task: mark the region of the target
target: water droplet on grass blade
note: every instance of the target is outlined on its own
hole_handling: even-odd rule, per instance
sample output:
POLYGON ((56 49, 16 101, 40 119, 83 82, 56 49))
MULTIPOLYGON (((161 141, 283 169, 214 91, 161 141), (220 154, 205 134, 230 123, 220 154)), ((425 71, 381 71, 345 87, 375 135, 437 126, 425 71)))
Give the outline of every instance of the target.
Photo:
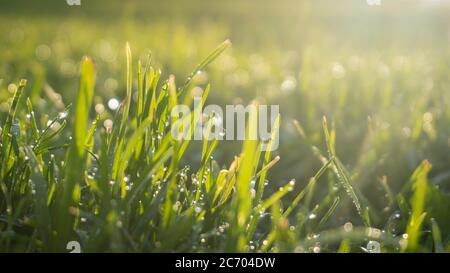
POLYGON ((318 246, 317 246, 313 248, 313 252, 316 253, 320 253, 321 252, 321 248, 318 246))
POLYGON ((381 247, 379 242, 375 241, 369 241, 366 248, 367 252, 372 253, 380 253, 381 251, 381 247))
POLYGON ((60 112, 58 116, 59 119, 65 119, 68 115, 68 113, 66 112, 60 112))
POLYGON ((12 134, 17 137, 19 136, 20 132, 20 124, 18 122, 14 122, 12 125, 11 130, 12 134))
POLYGON ((117 110, 118 106, 119 108, 120 102, 115 98, 113 98, 108 101, 108 106, 110 109, 111 110, 117 110))

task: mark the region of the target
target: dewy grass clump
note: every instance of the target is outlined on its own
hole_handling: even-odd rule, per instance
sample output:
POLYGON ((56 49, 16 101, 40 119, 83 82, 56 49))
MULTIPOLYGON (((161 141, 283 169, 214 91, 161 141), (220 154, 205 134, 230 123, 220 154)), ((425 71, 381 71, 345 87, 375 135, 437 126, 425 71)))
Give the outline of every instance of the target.
MULTIPOLYGON (((127 85, 126 94, 111 124, 100 115, 91 120, 90 115, 95 86, 96 68, 90 57, 81 60, 79 89, 74 104, 49 120, 44 113, 35 113, 25 80, 21 81, 12 101, 9 112, 1 125, 0 174, 0 250, 6 252, 67 252, 77 245, 84 252, 207 252, 211 251, 260 252, 295 251, 299 252, 346 251, 380 251, 416 251, 428 248, 442 250, 446 247, 440 236, 439 228, 434 219, 428 219, 424 208, 426 191, 434 191, 426 176, 431 166, 425 161, 413 175, 410 183, 396 198, 400 208, 382 230, 371 227, 372 212, 364 196, 353 187, 350 175, 337 156, 335 146, 335 131, 324 121, 323 125, 326 144, 326 153, 312 145, 312 150, 323 165, 308 183, 289 181, 277 190, 267 182, 267 172, 281 159, 270 151, 261 151, 261 142, 254 140, 244 140, 241 153, 224 169, 211 157, 220 143, 216 140, 203 140, 199 169, 194 170, 181 163, 192 141, 174 139, 170 133, 172 122, 170 111, 180 100, 186 105, 192 102, 187 90, 193 77, 231 45, 226 41, 201 62, 180 88, 176 88, 174 76, 162 82, 160 71, 152 67, 150 57, 145 65, 138 64, 137 74, 138 88, 133 90, 134 71, 130 47, 127 45, 127 85), (360 217, 360 228, 349 222, 342 227, 330 227, 330 220, 341 200, 351 200, 355 211, 360 217), (316 184, 328 174, 329 190, 319 203, 315 204, 313 197, 316 184), (431 222, 432 234, 425 238, 421 234, 421 226, 431 222), (405 197, 412 189, 413 203, 409 204, 405 197), (431 240, 423 248, 418 240, 431 240), (137 91, 137 101, 132 100, 137 91)), ((250 112, 248 129, 255 125, 255 112, 250 112)), ((307 142, 308 138, 300 124, 296 122, 300 135, 307 142)), ((202 105, 207 100, 209 85, 202 94, 202 105)), ((277 131, 281 120, 278 116, 273 129, 277 131)))

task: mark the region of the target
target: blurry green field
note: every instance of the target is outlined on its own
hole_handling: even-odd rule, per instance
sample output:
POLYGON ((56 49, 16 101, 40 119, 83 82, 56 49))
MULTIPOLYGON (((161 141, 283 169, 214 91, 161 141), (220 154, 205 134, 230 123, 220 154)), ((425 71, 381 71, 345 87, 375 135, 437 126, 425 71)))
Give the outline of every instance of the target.
MULTIPOLYGON (((2 133, 0 196, 0 251, 65 251, 67 240, 80 240, 85 251, 252 251, 361 252, 371 240, 381 242, 383 251, 450 251, 450 54, 450 3, 446 1, 382 1, 380 6, 369 6, 364 0, 326 1, 200 1, 82 1, 81 7, 70 7, 62 1, 18 1, 0 4, 0 113, 2 133), (180 87, 202 59, 227 38, 234 44, 193 79, 184 93, 188 97, 211 84, 207 103, 228 104, 247 104, 255 99, 264 104, 280 104, 280 149, 259 161, 251 143, 220 142, 211 150, 213 159, 205 158, 204 143, 192 143, 183 154, 160 127, 167 105, 161 104, 160 116, 153 117, 148 113, 139 113, 140 93, 137 65, 139 60, 145 65, 148 51, 152 52, 152 67, 161 69, 161 78, 154 94, 160 95, 170 74, 175 75, 175 86, 180 87), (94 91, 84 112, 89 111, 89 122, 78 115, 80 90, 80 59, 89 55, 95 64, 96 77, 94 91), (109 99, 123 100, 131 96, 129 122, 117 123, 123 116, 108 108, 109 99), (252 162, 239 167, 236 177, 221 177, 220 170, 229 168, 242 151, 242 160, 252 162), (267 185, 256 190, 260 200, 251 199, 248 193, 252 184, 264 185, 265 166, 278 155, 281 159, 267 171, 267 185), (21 78, 28 80, 15 115, 11 113, 11 106, 21 78), (127 87, 127 41, 133 51, 131 87, 127 87), (73 168, 67 168, 67 154, 82 150, 85 136, 90 150, 72 159, 73 168), (72 103, 69 114, 57 122, 65 129, 46 128, 49 120, 54 121, 72 103), (132 180, 138 189, 133 197, 122 193, 125 181, 132 180), (45 186, 37 198, 27 180, 40 181, 45 186), (38 130, 33 132, 29 117, 32 104, 38 130), (209 186, 196 185, 194 177, 207 176, 209 186), (101 114, 92 137, 87 133, 97 114, 101 114), (105 129, 105 120, 114 121, 113 137, 105 129), (83 131, 79 146, 73 138, 77 129, 83 131), (141 129, 146 145, 134 142, 141 129), (145 151, 158 148, 164 160, 145 151), (47 140, 39 150, 29 148, 43 139, 47 140), (156 132, 162 134, 161 141, 150 141, 156 132), (101 167, 102 162, 109 166, 112 161, 118 169, 101 167), (152 125, 151 130, 138 128, 147 122, 152 125), (76 212, 67 215, 62 208, 70 208, 76 212), (19 134, 12 132, 16 120, 19 134)), ((170 101, 170 86, 167 82, 163 97, 170 101)), ((90 72, 85 70, 84 81, 89 82, 90 72)), ((90 70, 91 61, 85 61, 86 70, 90 70)))

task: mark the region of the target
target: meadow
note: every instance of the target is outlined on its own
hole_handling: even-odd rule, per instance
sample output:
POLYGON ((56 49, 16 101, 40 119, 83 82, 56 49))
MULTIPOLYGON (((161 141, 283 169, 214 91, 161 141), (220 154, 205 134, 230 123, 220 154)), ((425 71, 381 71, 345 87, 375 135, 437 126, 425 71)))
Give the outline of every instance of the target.
MULTIPOLYGON (((81 6, 69 6, 63 1, 16 1, 0 5, 0 252, 68 252, 67 243, 78 241, 84 252, 450 252, 450 48, 450 3, 446 1, 382 1, 378 7, 361 0, 329 1, 187 1, 136 1, 82 1, 81 6), (280 146, 274 151, 262 151, 259 141, 187 141, 172 138, 170 110, 179 103, 191 105, 194 95, 200 96, 204 104, 232 105, 257 103, 281 106, 274 128, 280 135, 280 146)), ((257 113, 248 115, 248 130, 252 129, 257 113)), ((213 117, 205 117, 208 129, 213 117)))

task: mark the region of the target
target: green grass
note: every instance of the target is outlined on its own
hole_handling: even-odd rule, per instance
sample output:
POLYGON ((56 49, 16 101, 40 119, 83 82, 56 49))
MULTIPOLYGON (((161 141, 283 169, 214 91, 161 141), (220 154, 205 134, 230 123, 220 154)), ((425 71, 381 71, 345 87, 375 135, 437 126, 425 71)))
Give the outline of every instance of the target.
MULTIPOLYGON (((178 101, 185 101, 192 76, 188 77, 183 86, 176 90, 174 78, 159 82, 159 75, 150 63, 137 65, 138 90, 132 91, 132 77, 136 71, 132 64, 131 48, 127 45, 127 91, 111 127, 100 126, 105 119, 101 114, 91 123, 88 113, 92 107, 96 73, 95 65, 90 58, 84 57, 81 62, 79 87, 73 107, 60 113, 45 125, 37 123, 26 80, 20 81, 1 131, 1 216, 0 250, 5 251, 45 251, 64 252, 68 242, 75 240, 81 243, 83 251, 157 252, 174 251, 204 252, 215 251, 247 252, 298 251, 360 251, 368 240, 375 240, 382 244, 382 251, 441 251, 450 247, 442 238, 436 219, 427 217, 426 201, 429 184, 427 174, 431 166, 426 162, 418 167, 404 193, 397 196, 399 210, 404 210, 394 232, 371 227, 371 212, 364 196, 353 189, 351 177, 336 153, 334 128, 330 131, 325 118, 323 124, 326 153, 322 153, 318 147, 311 146, 322 166, 302 190, 293 179, 277 190, 266 194, 265 176, 280 158, 272 156, 270 151, 261 154, 261 143, 255 140, 244 140, 241 154, 226 168, 221 168, 211 156, 220 143, 204 140, 200 167, 196 171, 180 163, 191 141, 174 139, 169 131, 174 121, 169 114, 178 101), (330 229, 324 228, 342 198, 350 200, 365 225, 357 228, 348 223, 344 228, 330 229), (325 196, 315 203, 315 189, 325 175, 334 182, 325 196), (297 196, 290 202, 284 198, 292 191, 297 196), (404 200, 408 190, 412 195, 410 204, 404 200), (432 226, 431 234, 425 234, 423 226, 432 226), (138 92, 138 100, 132 103, 133 92, 138 92), (63 132, 68 131, 69 139, 63 132)), ((194 70, 193 75, 203 70, 230 45, 228 39, 214 51, 194 70)), ((254 110, 248 117, 248 131, 256 130, 257 114, 254 110)), ((304 131, 296 121, 300 136, 307 138, 304 131)), ((202 100, 204 104, 209 91, 205 91, 202 100)), ((278 130, 279 116, 274 129, 278 130)))

